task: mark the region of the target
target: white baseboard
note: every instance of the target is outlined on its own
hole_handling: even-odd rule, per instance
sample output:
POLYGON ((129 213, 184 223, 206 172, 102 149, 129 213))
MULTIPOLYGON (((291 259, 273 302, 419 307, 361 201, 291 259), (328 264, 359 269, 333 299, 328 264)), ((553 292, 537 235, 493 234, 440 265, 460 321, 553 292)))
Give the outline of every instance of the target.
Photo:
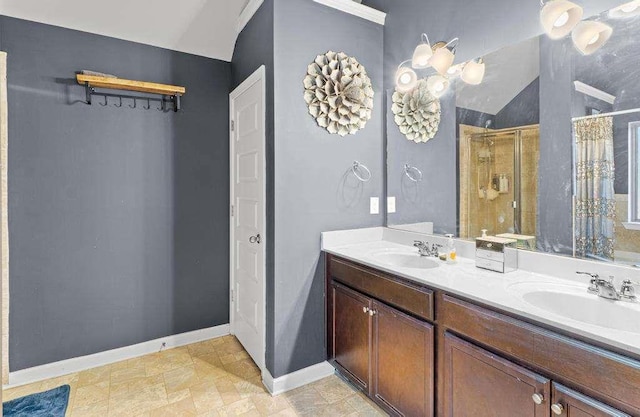
POLYGON ((225 324, 213 327, 165 337, 129 346, 89 355, 65 360, 16 371, 9 374, 9 384, 2 388, 10 388, 89 369, 157 352, 161 349, 169 349, 227 335, 231 332, 229 324, 225 324), (167 344, 162 348, 163 343, 167 344))
POLYGON ((317 364, 277 378, 273 378, 269 371, 265 369, 262 373, 262 377, 263 383, 269 392, 274 396, 294 389, 308 384, 332 375, 335 373, 335 368, 326 361, 321 363, 317 364))

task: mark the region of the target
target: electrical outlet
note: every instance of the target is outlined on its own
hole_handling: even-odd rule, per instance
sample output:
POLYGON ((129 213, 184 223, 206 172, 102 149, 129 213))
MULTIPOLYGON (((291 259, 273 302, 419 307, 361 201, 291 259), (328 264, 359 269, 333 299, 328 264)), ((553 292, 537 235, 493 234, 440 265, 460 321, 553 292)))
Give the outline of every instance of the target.
POLYGON ((391 214, 396 212, 396 197, 395 197, 392 196, 387 198, 387 213, 391 214))
POLYGON ((370 214, 379 214, 380 211, 379 206, 379 198, 377 197, 371 197, 370 200, 370 214))

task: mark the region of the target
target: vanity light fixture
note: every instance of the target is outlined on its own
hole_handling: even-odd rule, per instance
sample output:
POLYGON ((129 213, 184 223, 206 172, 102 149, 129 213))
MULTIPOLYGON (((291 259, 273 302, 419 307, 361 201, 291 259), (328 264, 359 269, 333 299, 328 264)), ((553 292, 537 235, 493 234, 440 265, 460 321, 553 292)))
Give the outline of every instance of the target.
POLYGON ((403 65, 410 61, 406 61, 401 64, 396 72, 395 77, 395 83, 397 92, 405 93, 411 90, 416 87, 417 83, 417 74, 410 68, 403 65))
POLYGON ((614 18, 628 18, 640 15, 640 0, 635 0, 617 7, 609 11, 609 17, 614 18))
POLYGON ((431 46, 427 35, 424 32, 422 35, 422 43, 417 46, 414 51, 411 63, 413 68, 418 69, 424 69, 429 67, 430 65, 429 61, 433 55, 433 51, 431 46))
POLYGON ((461 75, 461 79, 466 83, 472 85, 477 85, 481 84, 483 80, 485 75, 486 67, 483 59, 481 58, 476 60, 472 60, 466 63, 462 71, 461 75))
POLYGON ((406 93, 417 87, 418 77, 415 70, 432 68, 438 73, 427 78, 427 88, 430 93, 438 98, 445 94, 450 85, 450 80, 460 76, 467 83, 477 85, 482 82, 485 72, 485 65, 482 59, 454 65, 455 51, 459 42, 459 38, 455 38, 448 42, 439 42, 431 46, 427 35, 422 33, 421 42, 415 49, 412 58, 401 63, 396 71, 394 79, 397 92, 406 93), (406 65, 411 62, 411 66, 406 65))
POLYGON ((540 19, 545 31, 551 39, 559 39, 569 34, 581 20, 584 12, 582 7, 568 0, 549 0, 547 1, 541 0, 542 8, 540 15, 540 19))
POLYGON ((588 55, 592 54, 602 47, 609 39, 613 32, 612 27, 601 22, 593 21, 584 21, 577 25, 572 33, 572 37, 575 47, 584 55, 588 55))
POLYGON ((437 74, 430 76, 427 80, 427 88, 434 97, 439 98, 444 95, 447 91, 450 85, 450 81, 445 77, 441 75, 437 74))
POLYGON ((434 68, 439 74, 444 76, 447 75, 447 71, 451 68, 455 58, 455 49, 457 46, 459 39, 455 38, 447 43, 442 42, 436 43, 433 47, 433 55, 429 61, 430 66, 434 68))
POLYGON ((463 63, 451 66, 447 72, 447 76, 451 79, 455 78, 461 75, 465 65, 464 63, 463 63))

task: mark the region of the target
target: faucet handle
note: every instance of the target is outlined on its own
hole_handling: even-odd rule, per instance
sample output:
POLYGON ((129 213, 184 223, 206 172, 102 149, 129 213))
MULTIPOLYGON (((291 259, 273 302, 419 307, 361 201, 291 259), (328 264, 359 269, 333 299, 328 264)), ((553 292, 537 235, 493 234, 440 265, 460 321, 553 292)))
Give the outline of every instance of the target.
POLYGON ((581 275, 586 275, 590 277, 590 285, 588 289, 589 292, 594 294, 598 294, 599 292, 599 284, 601 280, 600 279, 599 275, 597 273, 583 272, 578 271, 576 274, 581 275))
POLYGON ((623 281, 620 293, 620 296, 625 299, 630 300, 634 300, 637 298, 635 292, 635 288, 634 283, 630 280, 628 279, 623 281))
POLYGON ((587 272, 583 272, 577 271, 576 274, 581 275, 585 275, 589 276, 593 279, 599 279, 599 275, 596 273, 587 272))

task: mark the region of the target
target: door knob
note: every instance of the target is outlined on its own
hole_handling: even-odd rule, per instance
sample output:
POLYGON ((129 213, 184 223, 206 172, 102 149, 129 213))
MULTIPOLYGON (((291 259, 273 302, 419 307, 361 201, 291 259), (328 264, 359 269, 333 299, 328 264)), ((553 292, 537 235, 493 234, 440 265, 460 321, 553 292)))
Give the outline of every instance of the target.
POLYGON ((562 415, 564 411, 564 407, 561 404, 557 403, 555 405, 554 403, 551 407, 552 412, 557 415, 562 415))
POLYGON ((365 314, 369 312, 369 308, 367 307, 363 307, 363 313, 365 313, 365 314))
POLYGON ((261 242, 261 235, 259 234, 255 235, 257 236, 252 236, 249 238, 249 242, 251 243, 255 243, 260 244, 261 242))
POLYGON ((370 309, 369 311, 369 315, 372 316, 374 316, 377 312, 376 310, 370 309))
POLYGON ((532 395, 532 398, 535 404, 540 405, 544 402, 544 396, 538 393, 536 393, 532 395))

